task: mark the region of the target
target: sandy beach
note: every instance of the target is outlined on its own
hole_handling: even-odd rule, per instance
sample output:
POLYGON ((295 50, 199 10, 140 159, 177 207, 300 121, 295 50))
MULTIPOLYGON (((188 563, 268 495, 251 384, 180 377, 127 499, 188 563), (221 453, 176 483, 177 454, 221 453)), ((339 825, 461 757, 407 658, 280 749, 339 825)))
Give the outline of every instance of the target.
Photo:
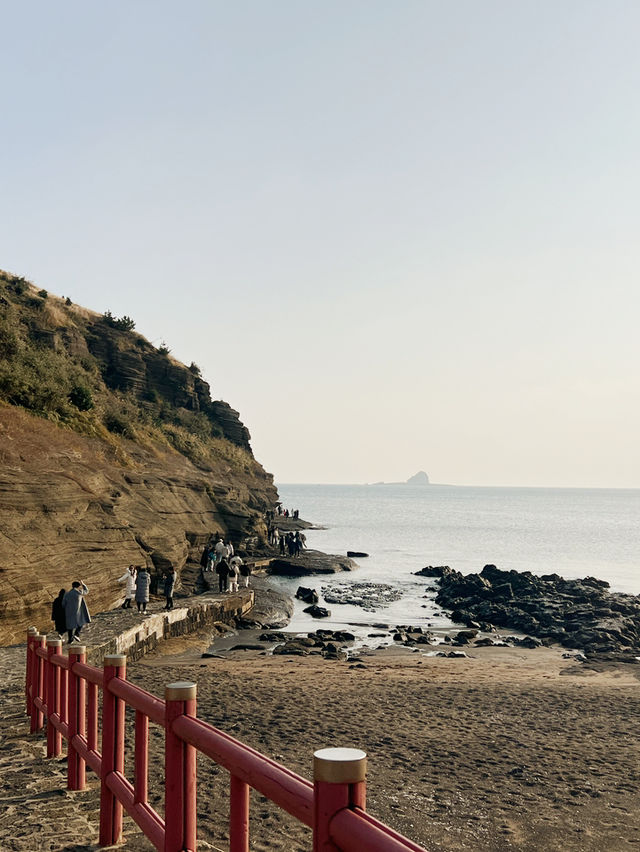
MULTIPOLYGON (((251 652, 237 652, 233 659, 193 661, 182 652, 172 657, 170 645, 131 668, 131 679, 156 692, 173 678, 198 681, 200 716, 308 777, 315 748, 336 745, 359 747, 369 754, 368 811, 431 850, 623 850, 640 841, 639 748, 635 731, 640 705, 640 690, 634 667, 611 668, 598 672, 567 660, 555 649, 476 649, 470 659, 443 659, 393 649, 363 658, 363 664, 306 658, 250 657, 251 652)), ((309 850, 309 832, 255 800, 252 807, 255 850, 309 850)), ((225 773, 200 761, 200 822, 203 838, 225 849, 225 773)))

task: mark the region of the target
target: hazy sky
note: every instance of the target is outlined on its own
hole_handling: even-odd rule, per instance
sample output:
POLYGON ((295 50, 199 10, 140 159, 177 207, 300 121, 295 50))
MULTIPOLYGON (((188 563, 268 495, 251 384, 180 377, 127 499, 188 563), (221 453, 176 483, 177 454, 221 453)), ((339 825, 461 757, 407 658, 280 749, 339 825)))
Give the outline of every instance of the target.
POLYGON ((640 50, 640 5, 634 0, 454 0, 349 0, 245 2, 131 0, 38 2, 1 2, 0 112, 0 265, 89 308, 133 316, 138 330, 185 362, 196 361, 218 396, 237 408, 252 434, 255 456, 282 482, 355 482, 404 479, 423 468, 433 481, 460 484, 640 487, 640 284, 640 50))

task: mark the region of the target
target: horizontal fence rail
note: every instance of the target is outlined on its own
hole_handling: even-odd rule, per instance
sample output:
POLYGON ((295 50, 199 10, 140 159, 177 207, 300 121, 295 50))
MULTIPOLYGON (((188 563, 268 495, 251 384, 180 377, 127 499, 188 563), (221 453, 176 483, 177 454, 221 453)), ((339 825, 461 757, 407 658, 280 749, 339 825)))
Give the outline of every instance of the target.
POLYGON ((87 766, 100 778, 99 845, 110 846, 122 841, 123 816, 126 811, 159 852, 197 852, 196 763, 198 752, 228 770, 230 778, 229 852, 249 852, 249 795, 252 788, 313 830, 313 852, 421 852, 425 850, 366 813, 366 753, 356 749, 329 748, 315 752, 313 783, 200 719, 196 715, 196 683, 186 682, 168 684, 164 701, 126 680, 126 656, 118 655, 105 656, 103 670, 86 664, 86 646, 71 643, 63 656, 61 639, 48 639, 30 627, 27 638, 25 696, 31 734, 46 729, 47 757, 60 757, 63 739, 67 742, 67 789, 85 790, 87 766), (148 803, 149 722, 164 728, 165 819, 148 803), (134 783, 125 776, 125 707, 135 710, 133 746, 134 783), (102 696, 101 720, 99 712, 99 692, 102 696))

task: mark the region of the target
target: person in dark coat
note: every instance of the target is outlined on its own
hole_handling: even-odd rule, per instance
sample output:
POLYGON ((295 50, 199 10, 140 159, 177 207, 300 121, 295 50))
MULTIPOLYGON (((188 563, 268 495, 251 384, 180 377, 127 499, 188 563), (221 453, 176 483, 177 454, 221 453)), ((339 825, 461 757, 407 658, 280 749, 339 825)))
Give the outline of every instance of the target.
POLYGON ((71 588, 64 596, 62 600, 62 604, 65 614, 66 629, 68 634, 68 642, 77 641, 79 637, 82 627, 90 622, 91 620, 86 602, 84 598, 88 593, 88 589, 83 581, 74 581, 71 588))
POLYGON ((173 596, 177 575, 175 569, 172 569, 166 573, 164 579, 164 586, 163 590, 166 598, 166 603, 165 610, 173 610, 173 596))
POLYGON ((138 568, 136 579, 136 587, 135 598, 138 612, 142 611, 145 615, 148 602, 151 577, 145 565, 138 568))
POLYGON ((66 618, 63 603, 63 599, 66 593, 66 589, 61 589, 57 598, 53 601, 52 608, 51 619, 54 623, 56 632, 62 637, 66 631, 66 618))
POLYGON ((222 558, 217 564, 215 570, 219 578, 219 592, 222 593, 227 591, 227 584, 229 572, 229 564, 226 558, 222 558))

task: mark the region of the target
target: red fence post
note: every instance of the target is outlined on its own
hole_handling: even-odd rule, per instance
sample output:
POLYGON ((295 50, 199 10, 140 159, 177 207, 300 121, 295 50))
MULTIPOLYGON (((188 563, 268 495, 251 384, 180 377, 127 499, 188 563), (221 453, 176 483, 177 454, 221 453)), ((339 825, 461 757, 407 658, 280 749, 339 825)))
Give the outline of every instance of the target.
POLYGON ((98 717, 99 713, 98 702, 98 685, 89 681, 87 684, 88 689, 87 714, 88 719, 87 724, 87 746, 90 751, 98 752, 98 717))
POLYGON ((32 711, 33 670, 35 659, 35 638, 38 634, 37 628, 33 627, 29 627, 27 633, 27 648, 26 671, 25 687, 26 705, 26 714, 31 717, 32 711))
POLYGON ((363 806, 366 795, 366 753, 358 749, 342 748, 328 748, 314 752, 314 807, 313 852, 341 852, 331 839, 330 824, 334 815, 345 808, 363 806))
POLYGON ((165 691, 166 710, 165 721, 165 843, 164 852, 196 852, 196 749, 173 733, 172 726, 175 719, 183 715, 195 716, 197 687, 193 682, 176 682, 166 686, 165 691))
POLYGON ((60 675, 61 678, 60 683, 61 697, 60 702, 60 715, 63 722, 68 724, 69 718, 69 698, 68 694, 69 686, 69 671, 65 668, 60 668, 60 675))
POLYGON ((37 698, 40 702, 44 702, 45 692, 45 661, 41 657, 36 655, 36 649, 45 649, 46 635, 36 634, 33 638, 33 660, 31 676, 32 676, 32 696, 31 717, 30 732, 34 733, 41 730, 44 724, 44 715, 41 709, 36 708, 35 698, 37 698))
POLYGON ((134 764, 134 802, 146 804, 148 799, 148 747, 149 719, 145 714, 138 710, 135 711, 135 741, 134 764))
POLYGON ((102 748, 99 845, 104 846, 112 846, 121 840, 123 808, 120 802, 107 785, 108 776, 113 772, 124 773, 124 738, 125 702, 113 694, 108 687, 114 678, 126 679, 126 655, 107 655, 104 660, 103 710, 102 721, 102 748))
POLYGON ((47 717, 47 757, 59 757, 62 750, 62 735, 54 726, 52 718, 54 714, 60 715, 61 703, 60 689, 61 685, 61 669, 51 661, 53 656, 61 653, 62 643, 60 639, 47 639, 47 682, 46 695, 47 717))
POLYGON ((67 779, 67 786, 69 790, 81 790, 85 788, 86 775, 85 762, 78 753, 73 743, 74 736, 85 737, 86 729, 85 717, 86 705, 86 681, 73 672, 73 667, 76 662, 86 663, 86 647, 78 644, 73 644, 67 647, 70 666, 68 673, 68 723, 69 727, 68 748, 67 779))
POLYGON ((249 852, 249 815, 250 789, 248 784, 231 773, 230 780, 230 842, 229 846, 230 852, 249 852))

